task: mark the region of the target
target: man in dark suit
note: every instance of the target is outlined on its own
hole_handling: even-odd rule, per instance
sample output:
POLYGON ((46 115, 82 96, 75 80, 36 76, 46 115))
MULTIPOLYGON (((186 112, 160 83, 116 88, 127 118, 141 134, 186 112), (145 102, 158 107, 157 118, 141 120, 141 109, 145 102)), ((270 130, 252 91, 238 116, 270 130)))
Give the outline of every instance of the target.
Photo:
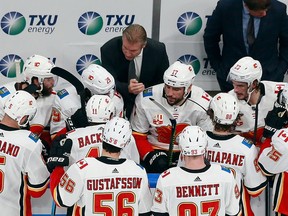
POLYGON ((216 72, 218 81, 221 91, 227 92, 233 88, 231 84, 226 81, 227 75, 231 67, 241 58, 248 55, 257 60, 261 63, 263 70, 262 80, 267 80, 280 82, 283 81, 285 73, 288 67, 288 27, 287 20, 286 5, 276 0, 219 0, 215 9, 212 15, 208 20, 204 35, 204 45, 209 60, 212 67, 216 72), (219 44, 221 36, 223 37, 223 44, 222 53, 219 44), (250 17, 253 18, 250 23, 250 17), (252 36, 252 41, 250 40, 252 36))
POLYGON ((102 66, 108 70, 113 75, 115 79, 117 89, 124 98, 124 105, 126 109, 126 117, 129 118, 133 107, 136 95, 143 91, 146 88, 163 82, 163 75, 165 71, 169 66, 169 62, 165 44, 148 38, 145 29, 140 25, 136 24, 132 24, 125 29, 122 35, 111 39, 102 46, 100 50, 101 52, 101 56, 102 66))

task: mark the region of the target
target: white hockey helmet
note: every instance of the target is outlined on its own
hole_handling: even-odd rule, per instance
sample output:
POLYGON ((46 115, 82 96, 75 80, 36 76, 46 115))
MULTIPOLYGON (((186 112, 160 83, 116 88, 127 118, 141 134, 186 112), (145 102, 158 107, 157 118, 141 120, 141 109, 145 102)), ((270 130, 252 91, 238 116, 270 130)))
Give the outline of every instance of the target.
POLYGON ((274 134, 271 139, 271 143, 276 150, 282 154, 287 154, 288 152, 288 128, 282 128, 284 129, 277 130, 274 134))
POLYGON ((209 108, 213 110, 214 114, 214 119, 213 119, 216 123, 226 125, 231 125, 235 121, 237 117, 239 112, 239 108, 238 103, 235 97, 234 96, 227 93, 218 93, 211 100, 209 108))
POLYGON ((118 117, 114 117, 105 124, 104 130, 102 136, 102 140, 107 143, 121 149, 123 148, 130 142, 132 134, 132 131, 130 123, 126 119, 118 117))
POLYGON ((280 94, 279 98, 279 102, 280 104, 285 106, 285 107, 288 112, 288 83, 286 83, 282 90, 282 92, 280 94))
MULTIPOLYGON (((26 59, 23 69, 24 80, 31 84, 32 80, 33 77, 37 77, 39 82, 42 84, 45 78, 53 78, 55 82, 55 86, 57 81, 57 76, 51 73, 51 69, 55 66, 53 62, 47 58, 43 56, 39 55, 33 55, 29 57, 26 59)), ((43 87, 41 84, 41 88, 43 87)))
POLYGON ((227 81, 231 81, 244 82, 248 84, 249 87, 255 79, 256 80, 259 82, 260 82, 262 75, 262 67, 259 61, 255 60, 252 58, 248 56, 246 56, 237 61, 231 68, 229 73, 227 77, 227 81))
POLYGON ((185 64, 180 62, 181 61, 176 61, 164 72, 163 79, 165 84, 174 87, 184 87, 185 89, 185 94, 187 94, 188 90, 188 89, 193 82, 195 77, 195 73, 193 67, 190 65, 185 64))
POLYGON ((18 125, 22 127, 27 125, 28 122, 32 120, 36 113, 37 109, 36 101, 34 97, 29 93, 25 91, 21 90, 14 92, 7 100, 4 105, 4 111, 8 116, 16 121, 17 121, 18 125), (21 121, 24 116, 28 116, 27 121, 21 124, 21 121))
POLYGON ((81 77, 83 82, 84 86, 90 90, 92 94, 104 95, 105 94, 110 96, 108 97, 113 97, 114 93, 115 86, 115 82, 114 78, 106 69, 99 65, 95 64, 90 64, 82 73, 81 77))
POLYGON ((179 135, 179 147, 181 151, 182 154, 188 156, 194 156, 201 155, 205 154, 207 145, 208 143, 207 137, 204 131, 198 126, 188 126, 184 128, 184 129, 179 135))
POLYGON ((88 101, 86 105, 86 111, 88 119, 89 122, 98 123, 105 123, 109 120, 116 115, 116 108, 114 104, 114 103, 109 96, 105 95, 93 95, 88 101))

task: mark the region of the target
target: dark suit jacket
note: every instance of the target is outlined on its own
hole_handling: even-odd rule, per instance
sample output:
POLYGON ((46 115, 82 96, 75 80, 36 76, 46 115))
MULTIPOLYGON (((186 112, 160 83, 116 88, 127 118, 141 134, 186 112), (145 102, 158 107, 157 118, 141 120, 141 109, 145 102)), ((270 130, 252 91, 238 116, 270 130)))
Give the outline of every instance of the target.
MULTIPOLYGON (((218 82, 225 82, 226 78, 231 67, 241 58, 248 55, 257 60, 259 60, 262 66, 263 70, 262 80, 283 81, 284 75, 288 67, 288 27, 286 9, 286 5, 276 0, 271 0, 271 6, 266 16, 261 18, 258 35, 254 43, 253 48, 250 53, 247 53, 244 43, 242 25, 242 20, 243 0, 220 0, 217 5, 211 17, 208 19, 206 28, 204 34, 204 46, 212 68, 216 71, 218 82), (223 45, 222 54, 219 44, 221 34, 223 37, 223 45), (279 51, 278 48, 278 40, 279 42, 279 51)), ((232 87, 230 84, 230 90, 232 87)))
MULTIPOLYGON (((114 76, 116 84, 117 89, 123 97, 125 102, 126 98, 131 96, 128 91, 128 83, 129 85, 128 77, 128 73, 129 61, 125 59, 125 57, 122 51, 122 35, 111 39, 102 46, 100 50, 101 52, 101 56, 102 66, 105 68, 114 76)), ((169 66, 169 62, 168 57, 166 50, 165 44, 151 39, 147 39, 147 43, 143 51, 143 57, 142 62, 141 73, 139 78, 139 82, 142 82, 146 88, 163 82, 163 75, 165 71, 169 66)))

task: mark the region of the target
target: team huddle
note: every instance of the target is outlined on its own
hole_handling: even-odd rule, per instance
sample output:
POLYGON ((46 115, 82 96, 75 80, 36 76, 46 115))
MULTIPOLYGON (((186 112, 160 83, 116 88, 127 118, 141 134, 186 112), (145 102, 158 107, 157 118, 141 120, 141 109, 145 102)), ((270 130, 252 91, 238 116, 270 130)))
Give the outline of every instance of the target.
POLYGON ((113 76, 101 66, 92 64, 84 70, 81 79, 83 86, 80 92, 71 84, 66 88, 54 92, 53 88, 58 78, 54 73, 55 65, 46 57, 34 55, 27 59, 23 67, 23 82, 13 82, 1 87, 0 100, 2 104, 0 130, 0 163, 1 167, 0 204, 5 215, 32 215, 30 197, 41 197, 50 184, 51 195, 57 206, 67 208, 67 215, 240 215, 258 215, 252 201, 256 196, 264 206, 265 201, 263 195, 269 179, 274 182, 273 191, 273 210, 287 216, 286 193, 287 148, 288 130, 284 128, 287 122, 288 86, 284 83, 261 81, 262 70, 259 62, 249 57, 242 58, 232 67, 228 76, 234 87, 229 93, 219 93, 212 97, 201 88, 194 85, 195 74, 192 66, 177 61, 169 66, 163 76, 164 83, 149 87, 137 95, 134 108, 129 121, 126 116, 122 97, 116 89, 113 76), (161 173, 154 191, 150 189, 147 173, 161 173))

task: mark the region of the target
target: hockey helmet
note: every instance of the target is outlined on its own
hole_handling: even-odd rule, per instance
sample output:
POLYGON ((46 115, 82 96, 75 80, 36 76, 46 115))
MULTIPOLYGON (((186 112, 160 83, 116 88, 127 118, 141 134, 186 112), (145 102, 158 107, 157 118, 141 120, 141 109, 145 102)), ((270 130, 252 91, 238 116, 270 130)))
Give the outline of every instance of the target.
POLYGON ((118 148, 123 148, 130 142, 132 134, 132 131, 130 123, 126 119, 118 117, 114 117, 106 123, 102 136, 102 140, 105 142, 118 148))
POLYGON ((190 65, 185 64, 179 61, 177 61, 170 65, 170 66, 164 73, 163 79, 165 84, 174 87, 184 87, 185 89, 185 94, 187 94, 188 90, 188 89, 193 82, 195 77, 195 73, 193 67, 190 65))
POLYGON ((10 95, 4 105, 4 111, 8 116, 16 121, 17 121, 18 125, 22 127, 26 126, 28 122, 32 120, 36 113, 37 109, 36 101, 34 97, 29 93, 25 91, 21 90, 19 90, 10 95), (21 120, 22 120, 24 116, 28 116, 27 121, 21 124, 21 120))
POLYGON ((99 65, 95 64, 90 64, 82 73, 81 77, 83 82, 84 86, 90 90, 92 94, 104 95, 105 94, 110 96, 108 97, 113 97, 114 93, 115 86, 115 82, 114 78, 106 69, 99 65))
POLYGON ((238 103, 234 96, 227 93, 217 93, 212 99, 210 103, 210 107, 209 108, 213 110, 214 114, 214 119, 213 119, 216 123, 226 125, 231 125, 235 121, 237 117, 239 112, 239 108, 238 103))
POLYGON ((105 123, 109 120, 116 115, 116 109, 114 104, 110 97, 106 95, 93 95, 88 101, 86 105, 86 111, 88 119, 89 122, 98 123, 105 123))
POLYGON ((184 128, 184 129, 179 135, 179 145, 181 152, 181 154, 188 156, 194 156, 201 155, 205 154, 207 145, 208 144, 207 137, 204 131, 198 126, 188 126, 184 128))
POLYGON ((45 78, 53 78, 55 82, 54 86, 55 85, 57 81, 57 76, 51 73, 51 69, 55 66, 53 62, 47 58, 43 56, 39 55, 33 55, 29 57, 25 62, 23 69, 24 80, 30 84, 32 83, 32 79, 33 77, 37 77, 39 82, 42 84, 45 78))
POLYGON ((229 73, 227 77, 227 81, 231 81, 244 82, 248 84, 249 87, 253 82, 254 80, 258 80, 256 81, 260 82, 262 75, 262 67, 259 61, 255 60, 252 58, 248 56, 246 56, 237 61, 231 68, 229 73))

